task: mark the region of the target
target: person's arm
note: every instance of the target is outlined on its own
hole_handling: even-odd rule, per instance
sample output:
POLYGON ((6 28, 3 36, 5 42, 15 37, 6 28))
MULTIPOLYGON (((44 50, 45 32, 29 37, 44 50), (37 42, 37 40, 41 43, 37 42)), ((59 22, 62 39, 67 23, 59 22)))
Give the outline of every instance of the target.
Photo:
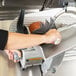
POLYGON ((61 39, 61 35, 60 34, 57 30, 53 29, 54 30, 49 30, 46 34, 42 35, 30 34, 25 34, 15 33, 9 32, 8 34, 8 38, 7 43, 5 49, 12 50, 13 49, 17 49, 26 48, 38 45, 45 43, 50 43, 54 42, 57 38, 61 39))
POLYGON ((17 52, 19 57, 21 57, 21 53, 17 50, 14 49, 17 49, 26 48, 38 45, 43 43, 47 43, 45 44, 49 43, 53 43, 57 38, 61 39, 61 35, 60 34, 57 30, 53 29, 54 30, 49 30, 46 34, 42 35, 30 34, 29 35, 27 34, 13 33, 3 30, 0 29, 0 50, 4 50, 6 53, 9 59, 15 61, 13 62, 18 62, 12 58, 15 58, 13 56, 15 51, 16 52, 17 52))

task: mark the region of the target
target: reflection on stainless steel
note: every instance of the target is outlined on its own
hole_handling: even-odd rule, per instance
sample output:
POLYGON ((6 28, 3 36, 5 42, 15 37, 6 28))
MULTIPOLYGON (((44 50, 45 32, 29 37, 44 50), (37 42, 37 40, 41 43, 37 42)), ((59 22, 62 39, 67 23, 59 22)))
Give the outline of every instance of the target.
POLYGON ((29 72, 29 76, 33 76, 31 69, 29 72))

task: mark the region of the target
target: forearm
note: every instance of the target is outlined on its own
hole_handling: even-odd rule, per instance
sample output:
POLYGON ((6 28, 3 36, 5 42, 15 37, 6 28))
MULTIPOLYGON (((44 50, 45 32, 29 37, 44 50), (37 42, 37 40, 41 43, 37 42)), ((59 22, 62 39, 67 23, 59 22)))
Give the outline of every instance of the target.
MULTIPOLYGON (((10 33, 9 31, 8 36, 8 38, 7 43, 5 49, 10 49, 8 50, 12 49, 10 50, 14 49, 17 49, 26 48, 34 46, 45 43, 47 44, 51 43, 55 44, 53 43, 58 39, 60 39, 61 42, 61 36, 59 32, 57 30, 53 29, 54 30, 49 30, 48 32, 43 35, 33 34, 26 34, 14 33, 10 33)), ((58 42, 58 44, 59 44, 59 43, 58 42)))
POLYGON ((6 49, 17 49, 26 48, 38 45, 44 43, 45 43, 45 36, 44 35, 40 35, 30 34, 25 34, 13 33, 9 33, 8 36, 8 40, 6 45, 6 49))

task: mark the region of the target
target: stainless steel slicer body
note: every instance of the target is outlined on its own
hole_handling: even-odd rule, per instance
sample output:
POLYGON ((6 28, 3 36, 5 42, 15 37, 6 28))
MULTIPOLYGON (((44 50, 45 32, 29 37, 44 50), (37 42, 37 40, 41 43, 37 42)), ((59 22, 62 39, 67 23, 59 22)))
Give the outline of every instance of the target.
POLYGON ((43 54, 43 49, 39 46, 35 46, 35 47, 23 49, 21 50, 22 52, 22 58, 20 60, 21 67, 22 69, 26 69, 27 67, 32 66, 41 65, 45 59, 44 52, 43 54))

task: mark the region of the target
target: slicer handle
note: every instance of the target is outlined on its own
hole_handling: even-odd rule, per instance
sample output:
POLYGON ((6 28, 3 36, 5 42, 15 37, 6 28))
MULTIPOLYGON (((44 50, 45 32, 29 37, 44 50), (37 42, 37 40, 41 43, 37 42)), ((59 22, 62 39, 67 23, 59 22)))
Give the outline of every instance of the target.
POLYGON ((14 60, 20 60, 22 58, 19 57, 17 52, 14 52, 14 60))

